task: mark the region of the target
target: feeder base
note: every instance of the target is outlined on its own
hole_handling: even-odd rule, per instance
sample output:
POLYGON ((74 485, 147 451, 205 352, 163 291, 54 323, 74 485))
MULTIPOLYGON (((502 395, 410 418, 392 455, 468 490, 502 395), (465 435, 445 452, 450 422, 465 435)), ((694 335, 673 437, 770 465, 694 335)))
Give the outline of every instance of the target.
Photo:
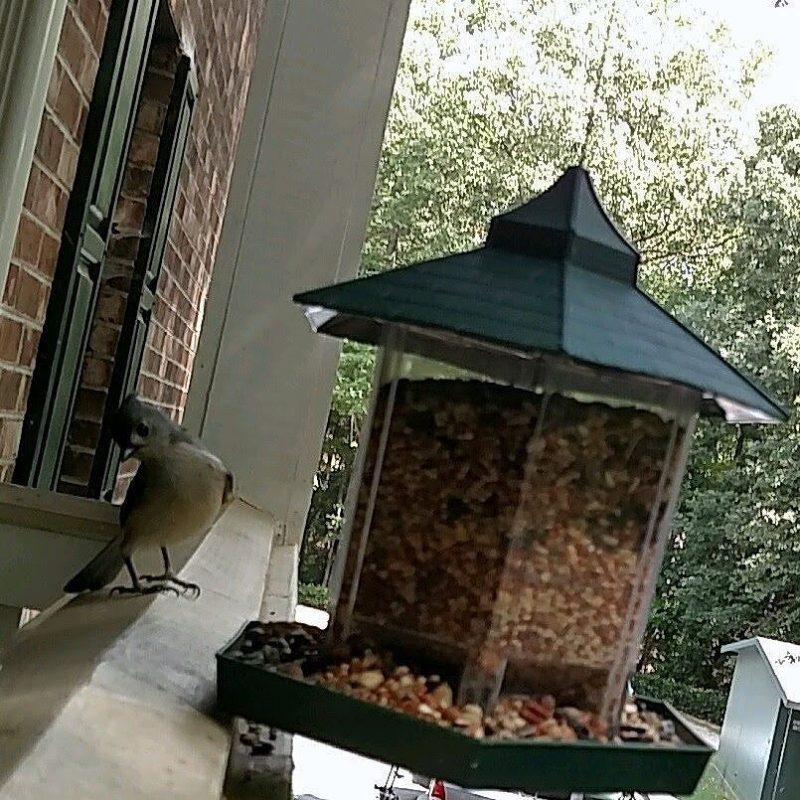
POLYGON ((627 791, 689 795, 695 790, 713 750, 694 734, 673 707, 661 702, 638 697, 649 709, 673 721, 682 745, 621 744, 586 741, 567 743, 543 741, 476 740, 458 732, 279 673, 267 668, 243 663, 229 655, 239 637, 217 654, 218 703, 225 712, 263 723, 425 775, 432 775, 456 785, 478 789, 517 790, 529 793, 589 793, 627 791))

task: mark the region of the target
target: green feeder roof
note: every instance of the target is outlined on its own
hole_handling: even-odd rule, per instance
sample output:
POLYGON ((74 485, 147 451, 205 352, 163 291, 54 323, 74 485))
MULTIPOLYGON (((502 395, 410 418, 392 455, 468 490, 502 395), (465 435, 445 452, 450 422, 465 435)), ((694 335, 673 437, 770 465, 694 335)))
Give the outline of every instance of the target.
POLYGON ((636 281, 640 255, 612 223, 599 201, 588 173, 582 167, 572 167, 549 189, 523 206, 493 218, 485 247, 295 295, 294 301, 306 307, 310 321, 322 333, 379 345, 386 326, 408 326, 457 336, 527 354, 548 354, 564 356, 578 362, 685 386, 702 393, 704 413, 724 415, 731 422, 778 422, 788 417, 779 404, 638 288, 636 281))

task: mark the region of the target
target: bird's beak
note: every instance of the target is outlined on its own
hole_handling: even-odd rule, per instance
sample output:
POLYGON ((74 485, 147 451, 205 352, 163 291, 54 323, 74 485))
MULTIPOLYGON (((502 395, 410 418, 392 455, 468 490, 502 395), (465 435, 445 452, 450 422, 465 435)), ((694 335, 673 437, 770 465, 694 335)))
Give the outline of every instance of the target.
POLYGON ((137 449, 130 445, 129 446, 121 448, 121 456, 122 462, 124 462, 131 458, 135 453, 137 449))

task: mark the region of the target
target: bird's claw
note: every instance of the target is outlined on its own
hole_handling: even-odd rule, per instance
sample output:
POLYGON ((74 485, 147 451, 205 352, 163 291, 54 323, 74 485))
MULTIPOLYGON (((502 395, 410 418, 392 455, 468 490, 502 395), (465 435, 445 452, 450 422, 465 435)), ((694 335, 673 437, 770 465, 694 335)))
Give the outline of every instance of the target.
POLYGON ((201 593, 201 587, 197 584, 191 583, 187 583, 183 588, 185 594, 191 595, 192 599, 196 600, 200 597, 201 593))
POLYGON ((175 586, 182 588, 182 594, 189 595, 194 599, 199 598, 201 591, 201 587, 195 583, 184 581, 176 576, 171 574, 162 574, 160 575, 146 575, 140 576, 140 580, 148 583, 155 582, 170 584, 174 584, 171 588, 176 591, 175 586))
POLYGON ((119 586, 113 587, 110 591, 110 596, 121 595, 143 595, 174 592, 177 598, 181 594, 175 587, 165 583, 159 583, 145 587, 141 586, 139 587, 119 586))

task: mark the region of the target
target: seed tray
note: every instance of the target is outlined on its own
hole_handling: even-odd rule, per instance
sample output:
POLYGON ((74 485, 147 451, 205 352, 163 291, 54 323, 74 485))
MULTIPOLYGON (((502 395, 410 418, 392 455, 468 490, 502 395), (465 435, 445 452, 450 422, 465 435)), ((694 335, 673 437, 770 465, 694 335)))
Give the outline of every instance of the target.
POLYGON ((565 743, 545 741, 476 740, 454 730, 437 726, 394 710, 357 699, 265 667, 244 663, 230 655, 249 624, 217 656, 218 705, 226 712, 424 774, 467 787, 516 790, 527 792, 599 792, 632 791, 655 793, 690 794, 695 790, 713 750, 693 733, 677 711, 668 704, 647 698, 638 698, 647 708, 672 721, 683 744, 670 746, 639 743, 603 743, 588 741, 565 743))

